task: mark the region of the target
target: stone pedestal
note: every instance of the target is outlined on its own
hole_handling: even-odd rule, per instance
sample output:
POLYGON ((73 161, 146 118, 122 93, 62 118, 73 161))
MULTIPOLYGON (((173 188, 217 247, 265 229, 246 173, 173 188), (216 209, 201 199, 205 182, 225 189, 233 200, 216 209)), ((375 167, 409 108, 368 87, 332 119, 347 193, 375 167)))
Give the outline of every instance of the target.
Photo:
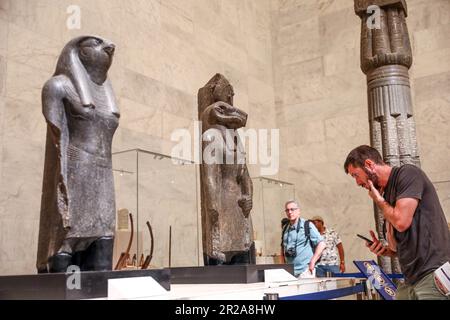
POLYGON ((71 279, 75 274, 53 273, 32 275, 4 276, 0 276, 0 300, 70 300, 83 299, 104 298, 108 296, 108 279, 114 279, 136 277, 151 277, 167 290, 170 290, 170 269, 157 269, 153 270, 112 271, 94 271, 82 272, 80 275, 80 289, 72 289, 68 288, 67 283, 73 283, 71 279))

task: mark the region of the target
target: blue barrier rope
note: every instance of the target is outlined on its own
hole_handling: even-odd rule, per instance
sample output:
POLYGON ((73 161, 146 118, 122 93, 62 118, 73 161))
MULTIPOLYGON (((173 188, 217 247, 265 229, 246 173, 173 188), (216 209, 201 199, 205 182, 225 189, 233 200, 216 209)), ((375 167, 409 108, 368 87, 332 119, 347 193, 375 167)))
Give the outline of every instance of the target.
POLYGON ((327 300, 352 295, 360 292, 364 292, 364 284, 359 284, 354 286, 337 289, 325 291, 299 295, 283 297, 280 298, 280 300, 327 300))
POLYGON ((364 273, 334 273, 333 272, 332 277, 341 278, 364 278, 366 277, 362 274, 364 273))
POLYGON ((388 277, 392 279, 404 279, 404 275, 402 274, 388 274, 388 277))
MULTIPOLYGON (((332 277, 341 278, 349 278, 347 277, 356 278, 365 278, 364 274, 362 273, 334 273, 333 272, 332 277)), ((403 279, 405 275, 401 274, 388 274, 387 276, 392 279, 403 279)))

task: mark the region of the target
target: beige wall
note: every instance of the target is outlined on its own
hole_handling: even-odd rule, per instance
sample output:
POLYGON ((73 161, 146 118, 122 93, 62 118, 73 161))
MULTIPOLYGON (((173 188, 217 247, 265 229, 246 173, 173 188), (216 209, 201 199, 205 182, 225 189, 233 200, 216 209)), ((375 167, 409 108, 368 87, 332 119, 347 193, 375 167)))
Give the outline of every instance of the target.
MULTIPOLYGON (((303 215, 307 217, 318 214, 322 215, 328 225, 333 227, 341 234, 347 254, 347 267, 353 267, 351 260, 369 258, 364 244, 355 237, 356 233, 368 234, 368 228, 374 228, 372 204, 364 190, 356 187, 352 179, 344 174, 343 163, 349 151, 360 144, 370 144, 367 109, 366 86, 365 76, 359 68, 360 19, 353 12, 353 1, 347 0, 326 1, 306 0, 279 1, 273 0, 272 5, 273 26, 272 30, 277 121, 281 130, 282 142, 282 157, 283 169, 280 178, 295 183, 298 198, 303 206, 303 215)), ((450 129, 450 74, 449 70, 450 56, 450 0, 407 0, 409 11, 408 24, 413 48, 414 62, 410 73, 411 78, 419 145, 423 168, 435 183, 448 220, 450 217, 450 168, 448 164, 450 129)))
POLYGON ((450 51, 450 1, 446 0, 420 1, 410 1, 410 8, 408 20, 412 39, 414 59, 410 74, 412 82, 415 116, 417 125, 418 139, 421 156, 422 166, 436 187, 448 221, 450 222, 450 166, 448 162, 450 155, 450 51))
MULTIPOLYGON (((353 0, 103 0, 0 0, 0 274, 33 273, 36 252, 46 124, 41 113, 40 92, 43 84, 53 73, 59 52, 67 41, 80 34, 97 34, 110 39, 118 46, 110 74, 122 114, 120 125, 114 139, 114 151, 138 147, 170 155, 170 134, 174 128, 192 128, 196 116, 196 92, 218 71, 230 79, 236 91, 235 104, 249 113, 248 128, 281 128, 281 173, 273 178, 293 182, 305 216, 320 214, 341 233, 347 253, 347 261, 371 257, 355 237, 355 232, 366 233, 373 225, 371 204, 364 190, 356 188, 350 178, 343 173, 342 164, 347 152, 354 146, 369 142, 365 78, 359 68, 360 20, 353 12, 353 0), (82 30, 66 29, 67 7, 73 4, 81 6, 82 30)), ((446 0, 409 0, 409 24, 414 53, 414 63, 411 73, 419 144, 423 166, 433 181, 450 181, 450 168, 446 161, 449 153, 450 49, 450 2, 446 0)), ((450 213, 450 183, 436 183, 445 210, 450 213)), ((251 167, 252 176, 260 175, 256 168, 251 167)), ((181 259, 180 264, 191 261, 181 259)))

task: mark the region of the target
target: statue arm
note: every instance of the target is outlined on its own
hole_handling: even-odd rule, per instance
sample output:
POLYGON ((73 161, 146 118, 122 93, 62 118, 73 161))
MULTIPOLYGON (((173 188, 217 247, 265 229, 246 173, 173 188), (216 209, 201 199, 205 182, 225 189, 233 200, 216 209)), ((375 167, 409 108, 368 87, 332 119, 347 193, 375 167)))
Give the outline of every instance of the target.
POLYGON ((65 129, 61 128, 65 125, 65 119, 63 99, 65 98, 64 79, 60 76, 51 79, 47 81, 43 88, 42 93, 42 105, 43 109, 42 111, 49 127, 51 134, 52 140, 57 148, 60 148, 61 137, 62 131, 65 129))
MULTIPOLYGON (((57 201, 56 205, 59 213, 62 217, 64 227, 69 227, 67 182, 66 161, 66 152, 68 144, 68 134, 67 123, 63 102, 66 97, 66 92, 65 87, 69 81, 65 76, 57 76, 47 81, 42 91, 42 111, 48 125, 47 133, 46 158, 46 167, 49 172, 46 172, 46 175, 54 175, 56 184, 47 190, 49 192, 56 192, 57 201)), ((55 182, 47 181, 51 185, 55 182)))
POLYGON ((241 186, 242 194, 252 196, 253 192, 253 184, 249 174, 248 169, 246 165, 243 165, 243 168, 241 178, 241 186))
POLYGON ((203 172, 205 179, 205 186, 203 194, 204 198, 206 199, 208 214, 216 217, 218 213, 218 203, 217 198, 221 191, 222 190, 218 190, 218 186, 222 184, 217 183, 216 179, 218 179, 217 165, 209 164, 203 164, 203 172))
POLYGON ((241 175, 239 178, 239 180, 241 188, 242 198, 238 201, 239 205, 242 209, 243 213, 245 217, 248 217, 253 206, 252 202, 253 188, 253 184, 249 174, 247 166, 244 163, 241 175))

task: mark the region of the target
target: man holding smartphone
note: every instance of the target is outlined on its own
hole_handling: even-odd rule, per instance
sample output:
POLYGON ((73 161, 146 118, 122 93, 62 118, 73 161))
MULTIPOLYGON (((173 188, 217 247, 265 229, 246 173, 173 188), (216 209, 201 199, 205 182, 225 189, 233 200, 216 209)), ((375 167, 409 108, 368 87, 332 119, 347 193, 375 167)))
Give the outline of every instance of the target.
POLYGON ((447 222, 434 186, 423 171, 419 168, 413 165, 406 164, 399 167, 391 167, 385 163, 377 150, 369 146, 362 145, 356 148, 349 153, 344 165, 345 172, 353 177, 358 185, 368 190, 369 195, 384 214, 387 227, 387 237, 389 246, 384 246, 377 238, 374 232, 370 231, 373 241, 372 245, 366 244, 372 252, 377 255, 390 256, 397 255, 405 278, 405 284, 398 288, 397 299, 450 299, 444 295, 436 285, 434 271, 450 260, 450 234, 447 228, 447 222))

